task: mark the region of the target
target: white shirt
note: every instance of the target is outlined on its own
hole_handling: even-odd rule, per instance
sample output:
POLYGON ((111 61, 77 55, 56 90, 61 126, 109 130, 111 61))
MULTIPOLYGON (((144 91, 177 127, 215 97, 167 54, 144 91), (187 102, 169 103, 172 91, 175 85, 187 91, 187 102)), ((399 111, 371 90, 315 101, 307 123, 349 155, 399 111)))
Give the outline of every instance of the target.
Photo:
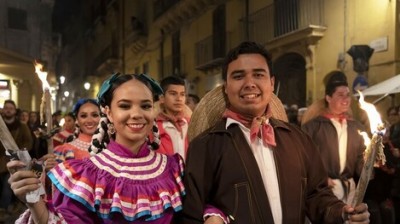
POLYGON ((182 131, 183 135, 181 135, 181 134, 171 122, 163 122, 163 127, 168 135, 172 138, 171 139, 173 146, 173 150, 175 153, 179 153, 185 160, 185 141, 187 133, 188 127, 188 123, 186 119, 184 118, 183 117, 184 125, 182 125, 182 131))
POLYGON ((263 144, 263 140, 259 137, 252 143, 250 139, 250 129, 249 129, 239 122, 231 118, 227 118, 226 128, 233 124, 238 124, 244 135, 256 159, 263 181, 265 189, 267 193, 268 198, 275 224, 282 224, 282 210, 280 196, 279 186, 275 163, 274 158, 273 151, 274 150, 263 144))

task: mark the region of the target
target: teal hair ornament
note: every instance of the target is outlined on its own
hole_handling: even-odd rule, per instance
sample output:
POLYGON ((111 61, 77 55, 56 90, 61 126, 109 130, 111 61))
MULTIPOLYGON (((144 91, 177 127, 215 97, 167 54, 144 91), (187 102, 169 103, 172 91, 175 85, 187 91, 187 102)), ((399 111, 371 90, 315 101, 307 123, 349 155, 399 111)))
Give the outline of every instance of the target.
POLYGON ((101 86, 99 91, 97 95, 97 99, 100 104, 102 98, 103 98, 105 93, 111 88, 113 82, 117 79, 120 74, 121 73, 115 73, 109 78, 105 80, 101 86))
POLYGON ((148 81, 150 84, 152 88, 155 93, 155 94, 160 95, 162 95, 164 93, 163 90, 159 84, 159 83, 149 76, 145 74, 140 74, 139 77, 141 77, 148 81))

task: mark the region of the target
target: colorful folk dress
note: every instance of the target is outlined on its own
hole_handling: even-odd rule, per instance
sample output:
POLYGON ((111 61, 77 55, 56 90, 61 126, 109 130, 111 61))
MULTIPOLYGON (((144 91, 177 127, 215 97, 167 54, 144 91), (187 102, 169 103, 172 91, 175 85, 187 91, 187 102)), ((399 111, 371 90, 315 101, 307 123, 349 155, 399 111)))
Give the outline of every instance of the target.
POLYGON ((48 205, 50 212, 49 223, 153 223, 170 223, 174 213, 182 210, 182 197, 185 193, 182 181, 183 169, 183 159, 177 154, 169 156, 150 150, 146 143, 142 146, 137 155, 135 155, 123 146, 111 140, 107 149, 95 156, 82 160, 68 160, 52 169, 48 175, 55 187, 52 204, 48 205))

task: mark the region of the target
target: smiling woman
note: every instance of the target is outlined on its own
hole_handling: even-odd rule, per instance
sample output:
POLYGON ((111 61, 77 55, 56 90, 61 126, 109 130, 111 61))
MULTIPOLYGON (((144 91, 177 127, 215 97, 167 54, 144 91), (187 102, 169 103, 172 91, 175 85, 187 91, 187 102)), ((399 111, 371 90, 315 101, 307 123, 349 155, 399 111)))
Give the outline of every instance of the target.
MULTIPOLYGON (((42 201, 29 205, 31 217, 37 223, 59 222, 68 223, 171 223, 174 213, 182 209, 181 199, 185 189, 181 181, 183 172, 183 160, 179 155, 167 156, 153 151, 159 144, 159 140, 150 141, 148 137, 152 130, 157 137, 157 129, 154 125, 154 97, 163 92, 157 83, 146 75, 126 75, 114 74, 101 86, 98 98, 102 111, 102 115, 98 128, 94 135, 90 151, 93 155, 90 159, 78 160, 68 160, 58 165, 47 174, 55 187, 53 200, 47 204, 42 201)), ((19 171, 11 175, 10 181, 13 191, 21 200, 25 200, 26 193, 37 187, 38 180, 27 171, 19 171)), ((87 120, 80 125, 83 130, 92 131, 92 124, 87 120)), ((21 162, 13 161, 8 164, 9 169, 21 166, 21 162)), ((81 116, 86 118, 93 116, 91 112, 86 110, 81 116)), ((28 221, 29 213, 19 221, 28 221)))

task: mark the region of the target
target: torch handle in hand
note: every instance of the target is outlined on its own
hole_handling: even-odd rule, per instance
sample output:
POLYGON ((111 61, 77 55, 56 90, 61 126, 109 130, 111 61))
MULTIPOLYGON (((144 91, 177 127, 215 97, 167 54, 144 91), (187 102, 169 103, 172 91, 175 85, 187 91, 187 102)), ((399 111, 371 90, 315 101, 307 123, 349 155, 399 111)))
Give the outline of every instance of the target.
MULTIPOLYGON (((47 127, 47 133, 48 135, 51 131, 53 127, 51 106, 52 98, 51 100, 51 95, 49 89, 45 89, 43 95, 44 93, 45 101, 45 111, 47 127)), ((48 138, 47 141, 48 153, 53 153, 53 145, 52 138, 48 138)))
POLYGON ((370 179, 374 168, 374 164, 376 160, 377 153, 383 145, 382 144, 382 136, 378 134, 374 134, 369 145, 368 146, 366 150, 366 156, 365 154, 366 159, 362 170, 360 178, 357 185, 354 198, 351 205, 354 207, 362 203, 370 179))
POLYGON ((3 145, 6 150, 12 150, 17 151, 19 148, 11 134, 2 117, 1 115, 0 117, 0 139, 3 145))

